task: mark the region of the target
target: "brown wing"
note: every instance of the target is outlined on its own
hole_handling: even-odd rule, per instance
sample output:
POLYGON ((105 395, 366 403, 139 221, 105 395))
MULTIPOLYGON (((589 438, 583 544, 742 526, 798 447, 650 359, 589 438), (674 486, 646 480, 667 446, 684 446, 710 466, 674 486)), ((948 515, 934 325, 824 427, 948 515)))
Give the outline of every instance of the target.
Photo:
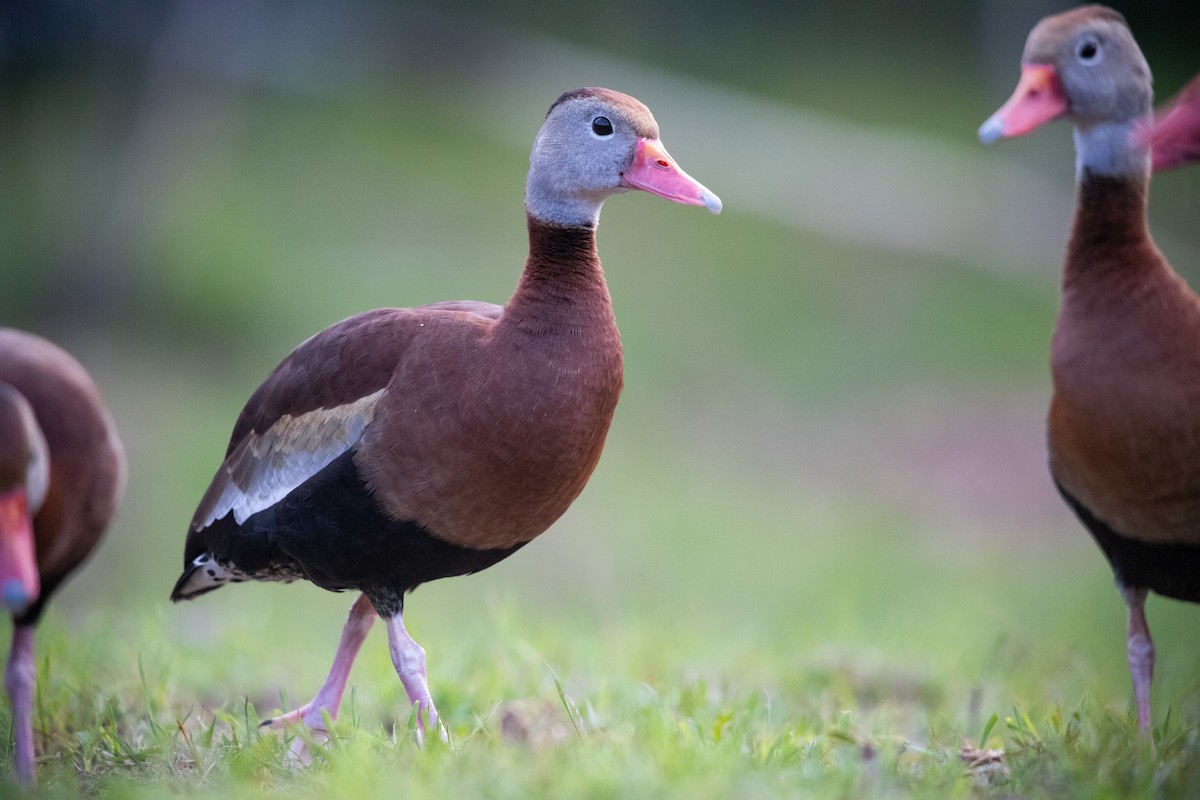
POLYGON ((496 320, 502 311, 501 306, 475 301, 448 301, 410 309, 387 308, 369 311, 350 317, 314 335, 295 348, 258 388, 247 402, 235 425, 227 451, 227 459, 249 434, 266 432, 284 416, 296 417, 313 411, 334 409, 357 401, 385 387, 409 342, 414 330, 424 316, 448 311, 469 313, 496 320))
POLYGON ((456 302, 411 309, 380 309, 351 317, 309 338, 289 354, 251 396, 235 425, 225 459, 216 473, 193 517, 185 550, 185 562, 195 556, 194 549, 201 549, 196 534, 231 512, 238 523, 279 501, 304 481, 354 445, 374 419, 376 406, 409 347, 431 314, 462 313, 494 318, 500 313, 499 307, 481 303, 456 302))

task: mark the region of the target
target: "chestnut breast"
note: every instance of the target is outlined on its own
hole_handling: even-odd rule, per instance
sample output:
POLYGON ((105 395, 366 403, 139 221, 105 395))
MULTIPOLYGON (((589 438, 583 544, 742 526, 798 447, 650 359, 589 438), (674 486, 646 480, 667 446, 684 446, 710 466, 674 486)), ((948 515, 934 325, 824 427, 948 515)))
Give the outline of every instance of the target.
POLYGON ((1094 263, 1091 274, 1067 282, 1052 345, 1054 389, 1048 427, 1051 468, 1056 480, 1099 518, 1121 534, 1147 542, 1200 542, 1200 303, 1153 249, 1139 253, 1134 264, 1094 263))
POLYGON ((522 287, 497 322, 480 320, 475 326, 463 326, 450 317, 432 317, 412 340, 386 391, 374 425, 365 433, 356 462, 382 506, 397 518, 416 520, 434 535, 464 547, 505 548, 528 541, 546 530, 579 494, 598 461, 623 383, 621 346, 601 272, 595 272, 591 293, 572 292, 573 302, 564 304, 560 292, 547 292, 545 307, 527 315, 528 305, 539 301, 536 287, 522 287))

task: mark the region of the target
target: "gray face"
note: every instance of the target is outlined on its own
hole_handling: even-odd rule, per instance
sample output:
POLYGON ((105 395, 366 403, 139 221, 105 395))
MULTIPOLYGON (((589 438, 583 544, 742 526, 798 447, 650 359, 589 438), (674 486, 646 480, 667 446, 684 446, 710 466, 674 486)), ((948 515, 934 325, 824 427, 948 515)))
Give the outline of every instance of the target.
POLYGON ((551 109, 538 135, 533 148, 526 194, 526 205, 531 214, 545 221, 568 225, 595 224, 600 206, 608 196, 628 189, 622 185, 622 176, 632 161, 638 139, 657 137, 657 128, 646 110, 630 98, 618 95, 613 98, 585 94, 564 99, 551 109))
POLYGON ((1118 20, 1107 18, 1091 18, 1068 25, 1056 24, 1040 25, 1031 33, 1024 58, 1025 63, 1050 63, 1056 68, 1069 104, 1068 115, 1072 122, 1083 127, 1102 123, 1133 121, 1149 113, 1152 102, 1151 76, 1147 63, 1127 26, 1118 20))

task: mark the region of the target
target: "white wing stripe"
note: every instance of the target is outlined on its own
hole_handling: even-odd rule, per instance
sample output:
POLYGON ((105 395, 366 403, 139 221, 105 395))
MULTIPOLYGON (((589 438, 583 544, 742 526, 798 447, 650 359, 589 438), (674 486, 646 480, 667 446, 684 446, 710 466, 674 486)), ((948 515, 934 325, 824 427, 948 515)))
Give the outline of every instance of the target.
POLYGON ((302 483, 358 442, 366 428, 374 418, 375 407, 384 389, 351 403, 332 409, 319 410, 293 417, 285 415, 263 434, 250 434, 223 464, 213 482, 221 482, 220 492, 206 515, 197 521, 197 529, 206 527, 232 511, 236 522, 240 524, 252 515, 277 503, 302 483))

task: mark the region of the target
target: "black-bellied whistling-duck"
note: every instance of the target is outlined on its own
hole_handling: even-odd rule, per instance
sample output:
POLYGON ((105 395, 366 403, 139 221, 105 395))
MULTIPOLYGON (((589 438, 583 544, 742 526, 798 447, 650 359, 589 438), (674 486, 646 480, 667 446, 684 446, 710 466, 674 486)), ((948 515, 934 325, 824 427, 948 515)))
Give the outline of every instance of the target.
POLYGON ((1151 154, 1134 133, 1150 117, 1152 98, 1150 70, 1121 14, 1093 4, 1042 19, 1030 33, 1022 60, 1022 74, 1014 96, 979 129, 984 142, 1024 134, 1055 118, 1064 117, 1075 125, 1077 203, 1063 270, 1061 307, 1052 341, 1051 361, 1054 390, 1048 418, 1050 468, 1057 487, 1108 557, 1128 607, 1128 656, 1136 697, 1139 727, 1150 727, 1150 691, 1155 655, 1143 608, 1147 591, 1193 602, 1200 602, 1200 300, 1173 271, 1152 241, 1145 218, 1151 154))
POLYGON ((15 623, 5 679, 12 706, 15 772, 21 781, 32 782, 36 777, 32 723, 35 683, 34 628, 53 590, 92 552, 116 511, 125 480, 124 450, 92 378, 72 356, 39 336, 8 328, 0 328, 0 596, 15 623))
POLYGON ((719 213, 720 200, 678 168, 660 143, 658 125, 645 105, 619 92, 591 87, 564 94, 552 105, 533 146, 526 190, 529 254, 518 286, 506 306, 466 301, 366 312, 337 323, 297 346, 252 395, 234 428, 226 457, 194 515, 173 600, 189 599, 233 581, 306 579, 325 589, 361 591, 350 612, 328 679, 310 703, 264 723, 276 728, 299 721, 323 733, 323 711, 335 718, 351 665, 377 614, 386 621, 392 660, 423 725, 434 726, 438 719, 427 685, 424 650, 407 635, 402 618, 405 593, 425 581, 480 571, 516 551, 548 528, 579 494, 598 460, 623 383, 622 347, 595 244, 600 205, 611 195, 636 188, 719 213))
POLYGON ((1163 171, 1194 162, 1200 161, 1200 76, 1196 76, 1179 94, 1175 99, 1158 114, 1152 125, 1143 128, 1138 132, 1152 148, 1152 165, 1154 171, 1163 171))

